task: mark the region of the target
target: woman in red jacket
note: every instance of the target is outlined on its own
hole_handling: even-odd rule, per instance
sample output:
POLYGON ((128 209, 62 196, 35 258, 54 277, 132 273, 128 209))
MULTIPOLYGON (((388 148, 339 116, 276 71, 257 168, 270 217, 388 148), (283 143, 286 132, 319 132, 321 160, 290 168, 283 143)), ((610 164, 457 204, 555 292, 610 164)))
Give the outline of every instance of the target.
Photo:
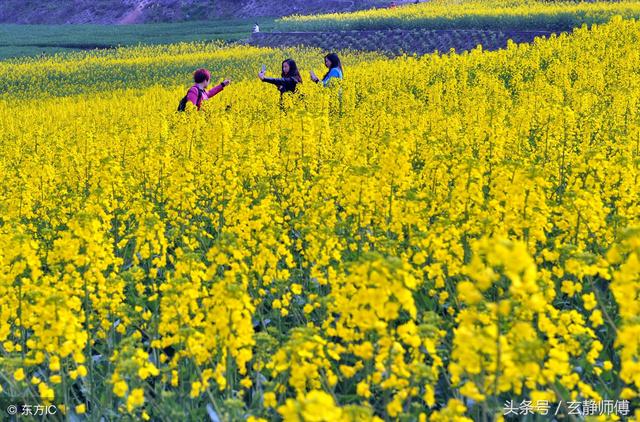
POLYGON ((206 69, 201 68, 194 72, 194 80, 195 84, 190 88, 186 96, 187 100, 197 107, 199 110, 203 102, 211 98, 223 90, 227 86, 230 84, 230 80, 226 79, 218 85, 207 91, 206 90, 210 83, 211 77, 210 72, 206 69))

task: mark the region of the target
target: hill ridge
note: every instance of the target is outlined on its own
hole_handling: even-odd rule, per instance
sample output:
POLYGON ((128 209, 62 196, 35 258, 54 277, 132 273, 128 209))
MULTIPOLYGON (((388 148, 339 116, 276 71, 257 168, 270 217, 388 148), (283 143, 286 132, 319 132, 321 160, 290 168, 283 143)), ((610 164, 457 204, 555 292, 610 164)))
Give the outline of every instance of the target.
POLYGON ((391 0, 289 0, 285 2, 276 2, 265 0, 94 0, 58 0, 54 3, 37 0, 3 0, 0 4, 0 23, 37 24, 126 24, 156 22, 171 22, 204 20, 225 17, 239 17, 246 18, 266 16, 276 17, 294 14, 308 14, 332 12, 345 12, 374 7, 384 7, 390 4, 391 0))

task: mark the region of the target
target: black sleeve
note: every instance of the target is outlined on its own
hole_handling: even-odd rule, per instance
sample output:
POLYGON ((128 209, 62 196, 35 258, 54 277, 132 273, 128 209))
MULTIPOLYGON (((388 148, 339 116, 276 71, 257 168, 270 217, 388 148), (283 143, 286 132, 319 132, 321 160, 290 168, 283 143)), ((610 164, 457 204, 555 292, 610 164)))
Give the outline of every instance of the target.
POLYGON ((264 78, 262 81, 266 83, 268 83, 276 85, 284 85, 286 84, 288 79, 291 79, 289 78, 264 78))
POLYGON ((263 81, 264 82, 270 83, 276 85, 281 85, 289 87, 293 86, 294 88, 297 83, 297 80, 292 77, 285 77, 283 78, 264 78, 263 81))

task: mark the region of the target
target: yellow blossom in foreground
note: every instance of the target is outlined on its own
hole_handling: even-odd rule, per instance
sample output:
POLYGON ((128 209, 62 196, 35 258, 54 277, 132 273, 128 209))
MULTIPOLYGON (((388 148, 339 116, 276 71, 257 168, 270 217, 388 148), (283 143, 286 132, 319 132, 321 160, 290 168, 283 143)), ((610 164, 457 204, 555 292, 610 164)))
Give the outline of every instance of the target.
POLYGON ((25 379, 25 376, 24 371, 22 368, 18 368, 14 373, 13 376, 16 381, 21 381, 25 379))
POLYGON ((144 390, 141 388, 137 388, 132 390, 127 399, 127 409, 130 413, 136 408, 142 406, 144 403, 144 390))
POLYGON ((278 411, 285 421, 298 421, 321 422, 338 421, 342 420, 342 410, 336 406, 332 396, 322 391, 315 390, 310 392, 303 398, 296 401, 288 399, 285 405, 279 407, 278 411))
MULTIPOLYGON (((640 22, 620 19, 501 50, 388 58, 375 53, 340 52, 346 71, 344 80, 330 88, 304 82, 296 95, 281 95, 254 77, 263 62, 272 73, 286 56, 294 57, 303 72, 321 69, 324 52, 300 47, 286 51, 210 43, 145 46, 0 62, 0 341, 5 395, 35 398, 73 410, 81 400, 87 413, 108 408, 114 418, 185 419, 216 413, 221 420, 254 418, 297 420, 465 420, 483 416, 499 419, 495 405, 507 396, 518 402, 614 399, 612 392, 634 405, 640 395, 640 188, 640 72, 640 22), (174 112, 194 68, 210 67, 215 81, 230 75, 235 82, 195 111, 174 112)), ((469 16, 488 7, 474 2, 463 5, 469 16)), ((519 11, 540 10, 540 6, 517 2, 519 11)))

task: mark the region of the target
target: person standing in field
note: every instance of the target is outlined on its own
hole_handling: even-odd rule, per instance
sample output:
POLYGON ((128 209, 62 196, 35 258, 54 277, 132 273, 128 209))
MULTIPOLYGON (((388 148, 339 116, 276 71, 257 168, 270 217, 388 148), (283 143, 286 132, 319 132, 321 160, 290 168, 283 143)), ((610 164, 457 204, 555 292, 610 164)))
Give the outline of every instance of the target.
POLYGON ((221 92, 224 88, 230 84, 230 80, 226 79, 211 89, 207 91, 211 78, 211 74, 209 70, 202 68, 196 70, 193 75, 194 79, 194 85, 189 90, 186 95, 182 100, 178 108, 179 111, 184 111, 186 107, 186 103, 189 102, 193 104, 199 111, 203 101, 206 101, 221 92))
POLYGON ((269 78, 265 77, 265 72, 264 68, 257 76, 264 82, 276 85, 282 96, 285 92, 295 92, 296 90, 297 84, 302 83, 302 79, 295 61, 291 59, 287 59, 282 62, 282 69, 281 78, 269 78))
POLYGON ((343 79, 343 70, 341 62, 338 55, 335 53, 331 53, 326 55, 324 59, 325 65, 328 69, 327 73, 324 75, 322 79, 319 79, 313 71, 314 70, 310 71, 310 75, 312 80, 317 83, 320 82, 326 87, 332 79, 343 79))

